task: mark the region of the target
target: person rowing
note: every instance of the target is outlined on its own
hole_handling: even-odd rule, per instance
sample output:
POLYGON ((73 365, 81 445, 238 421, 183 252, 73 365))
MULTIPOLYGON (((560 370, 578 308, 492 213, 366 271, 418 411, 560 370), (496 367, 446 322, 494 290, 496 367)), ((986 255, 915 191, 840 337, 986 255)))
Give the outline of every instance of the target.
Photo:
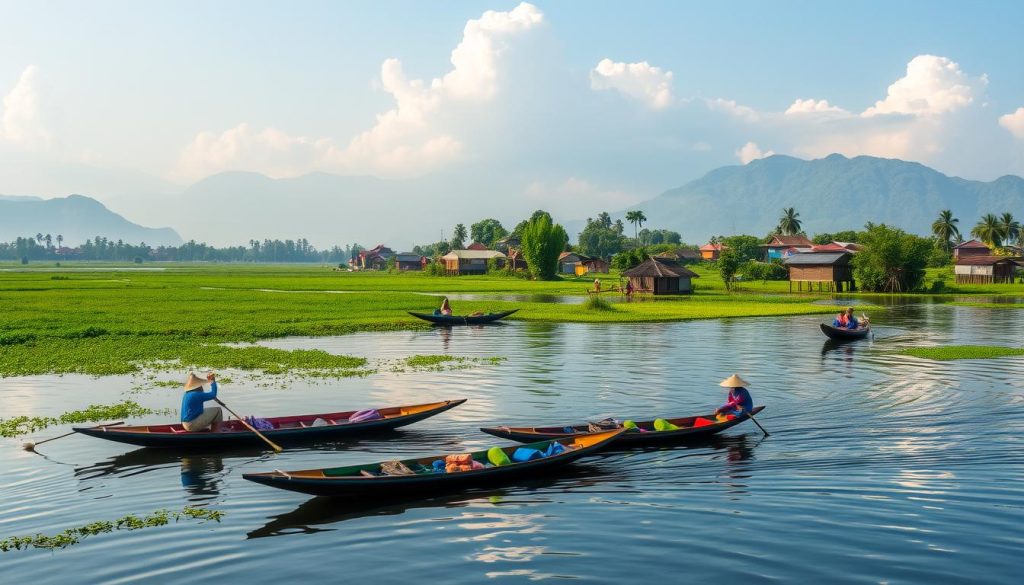
POLYGON ((190 372, 184 386, 184 392, 181 409, 181 424, 186 431, 191 432, 206 431, 219 432, 223 418, 222 410, 219 406, 209 407, 204 407, 205 402, 216 399, 218 387, 215 373, 208 374, 205 380, 190 372), (210 392, 203 392, 203 386, 209 383, 210 392))
POLYGON ((859 327, 859 323, 857 319, 854 315, 854 311, 853 307, 848 307, 845 311, 837 315, 833 322, 834 327, 845 329, 856 329, 859 327))
POLYGON ((440 308, 435 311, 435 315, 450 316, 453 314, 452 310, 450 306, 448 298, 444 297, 440 308))
POLYGON ((750 414, 754 407, 754 403, 750 394, 746 387, 749 384, 737 375, 734 374, 719 384, 722 387, 729 388, 727 403, 716 410, 715 414, 740 416, 745 413, 750 414))

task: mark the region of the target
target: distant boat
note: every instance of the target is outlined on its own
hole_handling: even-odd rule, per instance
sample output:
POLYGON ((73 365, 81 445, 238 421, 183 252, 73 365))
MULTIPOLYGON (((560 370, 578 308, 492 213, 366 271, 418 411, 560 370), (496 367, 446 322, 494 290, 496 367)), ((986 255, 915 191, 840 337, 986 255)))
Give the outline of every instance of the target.
POLYGON ((409 314, 420 319, 436 324, 445 325, 464 325, 481 324, 493 322, 508 316, 518 311, 520 309, 514 309, 508 311, 478 315, 459 316, 451 315, 444 315, 410 312, 409 314))

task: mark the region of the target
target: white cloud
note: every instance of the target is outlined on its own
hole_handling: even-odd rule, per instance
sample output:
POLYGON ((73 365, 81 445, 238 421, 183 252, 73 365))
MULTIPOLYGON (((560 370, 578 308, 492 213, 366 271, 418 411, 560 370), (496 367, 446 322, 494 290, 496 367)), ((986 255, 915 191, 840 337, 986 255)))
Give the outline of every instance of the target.
POLYGON ((1000 117, 998 121, 1000 125, 1007 129, 1012 134, 1017 138, 1024 140, 1024 107, 1020 107, 1015 112, 1006 114, 1000 117))
POLYGON ((487 11, 480 18, 467 21, 461 42, 451 51, 452 70, 429 82, 407 78, 400 59, 386 59, 381 66, 380 87, 395 99, 395 108, 377 115, 374 127, 357 135, 342 149, 329 138, 313 139, 290 136, 272 127, 256 132, 244 124, 221 133, 202 132, 187 146, 180 159, 179 175, 195 179, 218 170, 239 169, 258 171, 274 176, 286 176, 317 170, 325 170, 387 176, 407 176, 421 174, 458 160, 465 149, 450 121, 457 120, 459 107, 491 102, 500 91, 501 57, 508 49, 510 39, 540 25, 544 18, 539 9, 525 2, 508 12, 487 11))
POLYGON ((770 156, 775 154, 773 150, 762 151, 758 145, 754 142, 750 141, 745 144, 740 148, 735 151, 735 154, 744 165, 752 161, 770 156))
POLYGON ((51 145, 52 137, 47 127, 43 110, 39 78, 39 69, 31 64, 22 73, 14 87, 3 99, 3 115, 0 121, 0 138, 26 147, 45 147, 51 145))
POLYGON ((862 115, 868 117, 883 114, 897 114, 930 115, 947 113, 969 106, 987 83, 987 77, 972 79, 965 74, 957 63, 947 58, 931 55, 919 55, 909 62, 906 69, 906 75, 889 86, 886 98, 864 111, 862 115))
POLYGON ((848 113, 843 108, 829 104, 828 100, 800 99, 796 99, 784 113, 787 115, 796 115, 812 113, 848 113))
POLYGON ((729 100, 720 98, 704 100, 707 106, 710 110, 724 112, 734 117, 750 122, 757 122, 760 118, 759 113, 754 109, 750 107, 737 104, 736 100, 729 100))
POLYGON ((646 61, 635 63, 614 62, 606 57, 590 72, 591 88, 595 90, 614 90, 639 101, 654 109, 660 109, 668 106, 673 102, 672 85, 673 73, 651 65, 646 61))

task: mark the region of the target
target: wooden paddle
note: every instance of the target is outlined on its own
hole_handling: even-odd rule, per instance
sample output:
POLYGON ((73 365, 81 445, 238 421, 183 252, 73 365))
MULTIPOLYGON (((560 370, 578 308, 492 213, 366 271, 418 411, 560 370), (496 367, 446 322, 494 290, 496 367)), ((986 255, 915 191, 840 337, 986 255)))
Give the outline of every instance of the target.
POLYGON ((283 450, 281 447, 273 442, 248 423, 218 398, 214 398, 215 403, 216 402, 224 408, 231 414, 244 426, 255 434, 272 448, 276 452, 282 452, 283 450))
MULTIPOLYGON (((27 451, 34 451, 36 446, 47 442, 56 440, 65 437, 76 434, 76 430, 65 434, 40 441, 38 443, 29 441, 22 444, 22 448, 27 451)), ((103 425, 99 425, 92 428, 101 428, 111 426, 115 426, 124 424, 123 420, 112 423, 103 425)))
POLYGON ((747 411, 746 413, 750 419, 750 420, 754 422, 764 434, 764 436, 770 436, 770 434, 755 418, 752 411, 747 411))

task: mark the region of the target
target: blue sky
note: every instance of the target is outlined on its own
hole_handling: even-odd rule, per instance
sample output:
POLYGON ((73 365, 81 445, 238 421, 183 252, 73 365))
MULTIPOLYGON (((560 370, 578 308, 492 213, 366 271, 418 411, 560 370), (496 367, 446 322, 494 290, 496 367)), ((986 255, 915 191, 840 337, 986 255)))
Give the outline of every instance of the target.
MULTIPOLYGON (((621 208, 681 184, 721 165, 742 163, 773 152, 813 159, 835 151, 919 160, 949 174, 987 180, 1009 173, 1024 174, 1024 109, 1024 3, 886 2, 537 2, 532 6, 508 2, 178 2, 0 2, 0 96, 4 96, 0 134, 0 192, 52 196, 82 191, 143 213, 154 194, 172 194, 209 175, 235 169, 285 178, 315 171, 378 176, 391 180, 450 180, 455 186, 466 177, 502 176, 495 188, 503 199, 521 199, 524 210, 543 200, 564 214, 581 204, 621 208), (480 21, 488 10, 499 16, 467 50, 461 69, 450 62, 468 24, 480 21), (457 75, 431 90, 430 84, 455 70, 457 75)), ((452 187, 453 205, 473 195, 452 187)))

